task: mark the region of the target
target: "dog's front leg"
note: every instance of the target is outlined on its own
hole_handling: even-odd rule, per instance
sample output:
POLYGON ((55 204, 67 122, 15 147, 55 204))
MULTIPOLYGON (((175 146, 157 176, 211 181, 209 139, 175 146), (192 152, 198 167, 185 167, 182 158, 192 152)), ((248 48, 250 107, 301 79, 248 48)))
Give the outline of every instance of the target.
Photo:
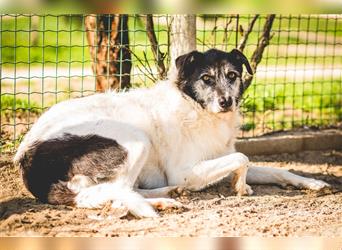
POLYGON ((226 156, 211 160, 203 161, 191 167, 184 167, 178 172, 172 176, 169 176, 169 185, 176 185, 181 186, 193 190, 200 190, 206 188, 208 185, 216 183, 226 177, 231 173, 234 173, 236 176, 234 186, 235 190, 238 195, 249 195, 253 193, 252 189, 246 184, 246 178, 248 167, 249 160, 244 154, 240 153, 233 153, 226 156))
POLYGON ((323 181, 310 178, 303 177, 289 172, 288 170, 268 167, 254 166, 250 166, 248 171, 247 178, 247 182, 251 184, 276 184, 281 186, 292 185, 296 187, 301 187, 314 190, 318 190, 331 185, 323 181))

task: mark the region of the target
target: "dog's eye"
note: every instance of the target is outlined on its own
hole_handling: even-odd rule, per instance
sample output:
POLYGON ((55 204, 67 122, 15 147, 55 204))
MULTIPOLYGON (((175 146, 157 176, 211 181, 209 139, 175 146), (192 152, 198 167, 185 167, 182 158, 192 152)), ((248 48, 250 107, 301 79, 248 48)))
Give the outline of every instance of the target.
POLYGON ((201 78, 206 84, 211 85, 213 84, 213 80, 212 77, 211 77, 207 75, 203 75, 201 78))
POLYGON ((234 80, 237 76, 236 73, 232 72, 229 72, 227 76, 230 80, 234 80))

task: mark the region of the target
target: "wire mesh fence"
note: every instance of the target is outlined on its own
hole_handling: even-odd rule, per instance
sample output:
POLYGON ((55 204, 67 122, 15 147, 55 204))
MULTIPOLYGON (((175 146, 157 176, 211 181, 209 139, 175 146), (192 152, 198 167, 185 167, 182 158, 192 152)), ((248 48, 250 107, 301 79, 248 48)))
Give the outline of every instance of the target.
MULTIPOLYGON (((275 131, 292 129, 302 127, 311 127, 340 126, 342 118, 342 15, 276 15, 271 31, 271 40, 265 50, 252 83, 245 93, 242 105, 243 121, 240 137, 252 137, 275 131)), ((85 21, 90 15, 20 15, 0 15, 0 102, 0 127, 1 139, 0 152, 13 150, 26 132, 39 116, 43 112, 54 104, 66 99, 93 94, 97 88, 99 74, 108 80, 111 76, 110 71, 112 60, 107 54, 103 59, 106 66, 101 73, 94 73, 93 67, 101 63, 96 57, 92 69, 92 50, 96 52, 100 49, 96 44, 90 44, 89 33, 97 40, 97 27, 91 32, 85 21)), ((249 32, 248 40, 244 46, 244 52, 249 59, 257 45, 266 20, 265 15, 198 15, 196 30, 197 50, 204 51, 212 47, 227 51, 242 45, 245 35, 249 32), (252 29, 248 30, 253 22, 252 29)), ((118 32, 127 32, 128 36, 129 58, 115 58, 119 70, 112 75, 119 77, 121 84, 123 75, 123 66, 126 60, 132 64, 129 73, 129 84, 133 87, 152 86, 160 75, 146 28, 146 15, 126 15, 127 27, 121 24, 118 32)), ((162 57, 167 71, 170 64, 169 48, 171 15, 153 15, 155 37, 158 42, 157 51, 162 57)), ((105 24, 110 15, 103 15, 104 25, 104 32, 110 36, 110 23, 105 24)), ((106 45, 111 46, 109 38, 106 45)))

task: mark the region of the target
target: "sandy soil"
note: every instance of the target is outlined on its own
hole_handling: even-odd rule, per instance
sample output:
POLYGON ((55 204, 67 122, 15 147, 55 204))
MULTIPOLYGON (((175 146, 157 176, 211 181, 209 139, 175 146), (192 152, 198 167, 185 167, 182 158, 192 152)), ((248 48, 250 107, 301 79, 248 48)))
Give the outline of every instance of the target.
POLYGON ((259 165, 265 165, 290 169, 299 174, 327 181, 334 187, 331 191, 327 189, 319 192, 300 190, 289 187, 284 189, 276 186, 252 186, 255 192, 254 196, 238 198, 233 194, 226 180, 201 192, 193 192, 185 191, 180 195, 172 195, 179 201, 186 205, 186 208, 161 211, 159 218, 147 219, 136 219, 129 215, 120 218, 120 213, 106 207, 94 210, 86 209, 77 209, 65 206, 54 206, 42 204, 34 199, 25 189, 19 176, 18 169, 12 165, 11 160, 12 155, 1 155, 0 166, 0 236, 40 236, 173 236, 290 236, 342 236, 342 151, 308 152, 289 154, 250 157, 252 161, 259 165))

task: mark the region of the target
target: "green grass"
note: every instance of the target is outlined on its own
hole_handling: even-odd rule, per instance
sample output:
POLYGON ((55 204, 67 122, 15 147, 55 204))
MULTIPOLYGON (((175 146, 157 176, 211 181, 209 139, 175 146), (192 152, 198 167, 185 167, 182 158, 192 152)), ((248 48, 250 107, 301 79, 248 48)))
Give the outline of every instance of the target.
POLYGON ((247 122, 243 124, 240 129, 243 131, 248 131, 252 130, 256 128, 256 124, 253 122, 247 122))
POLYGON ((10 138, 4 138, 4 140, 1 140, 0 143, 0 153, 4 152, 8 152, 12 151, 19 146, 22 140, 23 140, 24 134, 21 134, 17 136, 19 137, 14 139, 10 138))
MULTIPOLYGON (((63 61, 68 63, 79 61, 89 63, 91 59, 89 53, 87 42, 82 16, 47 16, 43 18, 39 18, 38 32, 28 32, 32 24, 28 16, 23 16, 16 18, 3 18, 0 25, 1 33, 1 43, 2 61, 5 67, 9 63, 14 63, 23 62, 17 67, 24 66, 30 61, 32 66, 41 64, 48 65, 63 61), (37 40, 33 44, 32 37, 37 33, 37 40)), ((273 25, 273 30, 274 36, 271 42, 270 49, 273 45, 280 44, 304 44, 308 42, 295 34, 306 34, 305 31, 314 32, 318 30, 321 35, 327 34, 330 36, 342 37, 342 21, 331 18, 323 18, 311 17, 310 20, 303 16, 300 20, 294 15, 289 23, 288 17, 276 18, 273 25), (287 34, 290 29, 294 34, 287 34)), ((210 47, 216 47, 229 50, 235 47, 236 34, 240 40, 242 34, 229 31, 227 39, 223 24, 217 25, 213 33, 215 25, 211 18, 206 24, 205 30, 199 28, 197 34, 199 49, 206 49, 210 47), (202 41, 206 44, 201 46, 202 41)), ((130 17, 129 22, 129 33, 131 49, 142 59, 145 51, 148 60, 153 61, 153 57, 143 24, 140 19, 130 17)), ((250 58, 265 21, 265 16, 261 16, 255 24, 254 31, 250 34, 248 44, 245 53, 250 58)), ((161 51, 166 54, 167 48, 168 37, 166 25, 156 23, 155 28, 161 51)), ((238 21, 246 30, 249 20, 242 15, 238 21)), ((268 53, 268 57, 272 58, 276 58, 276 49, 271 49, 268 53)), ((304 57, 300 60, 313 61, 314 58, 304 59, 304 57)), ((293 55, 288 55, 287 62, 289 63, 288 59, 292 59, 293 55)), ((228 28, 233 28, 233 23, 228 28)))
POLYGON ((249 87, 244 96, 244 102, 242 106, 242 110, 244 114, 244 121, 243 130, 247 131, 255 129, 255 123, 264 128, 268 128, 269 131, 287 129, 305 126, 317 126, 334 125, 342 121, 342 85, 340 80, 331 80, 317 79, 313 82, 296 82, 298 83, 277 84, 277 79, 273 82, 265 83, 256 81, 249 87))
MULTIPOLYGON (((60 62, 75 63, 80 62, 80 68, 82 62, 90 62, 90 58, 87 40, 82 18, 78 16, 70 16, 64 17, 48 16, 39 19, 39 23, 37 31, 37 41, 33 43, 32 38, 35 32, 28 32, 30 29, 30 17, 23 16, 16 18, 4 19, 0 22, 1 36, 1 44, 2 60, 4 67, 13 63, 19 63, 16 67, 25 66, 29 63, 33 66, 43 64, 46 66, 60 62)), ((129 21, 129 32, 131 49, 142 59, 145 51, 148 60, 153 60, 152 52, 144 28, 139 20, 131 18, 129 21)), ((156 33, 161 45, 160 48, 162 52, 167 52, 167 35, 166 26, 155 24, 156 33)))
POLYGON ((47 16, 44 18, 39 18, 38 32, 26 32, 30 30, 30 17, 22 17, 7 19, 3 19, 1 23, 1 28, 2 59, 4 63, 9 63, 22 62, 26 63, 31 62, 32 65, 49 61, 56 62, 61 61, 65 61, 69 62, 75 60, 85 61, 90 59, 88 49, 86 46, 86 40, 85 33, 81 31, 82 25, 78 17, 59 17, 47 16), (32 37, 36 34, 37 39, 36 42, 32 42, 32 37))
POLYGON ((261 82, 254 82, 246 92, 246 96, 251 99, 256 100, 252 103, 248 104, 251 111, 261 111, 278 109, 282 109, 290 106, 294 109, 300 109, 309 110, 313 108, 326 108, 332 106, 342 106, 341 80, 330 80, 317 79, 313 82, 296 82, 298 83, 277 84, 277 78, 274 82, 265 83, 261 82))
POLYGON ((18 97, 11 95, 5 94, 0 96, 0 108, 1 114, 6 114, 16 112, 25 112, 27 111, 33 114, 39 115, 42 112, 39 105, 35 102, 30 102, 26 99, 20 98, 16 98, 18 97))

